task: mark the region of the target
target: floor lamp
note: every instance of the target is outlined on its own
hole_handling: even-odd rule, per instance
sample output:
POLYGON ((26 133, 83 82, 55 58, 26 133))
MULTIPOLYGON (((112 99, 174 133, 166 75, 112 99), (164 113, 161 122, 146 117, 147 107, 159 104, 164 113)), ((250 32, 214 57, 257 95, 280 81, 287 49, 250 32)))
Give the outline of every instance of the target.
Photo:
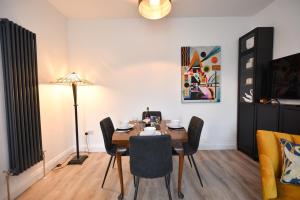
POLYGON ((78 107, 77 100, 77 86, 82 85, 88 85, 92 84, 88 81, 80 78, 80 77, 77 73, 73 72, 68 74, 67 75, 58 79, 54 82, 55 84, 70 85, 72 86, 74 102, 75 120, 76 141, 76 156, 75 156, 70 160, 68 164, 70 165, 77 164, 81 164, 86 160, 88 156, 86 155, 80 155, 79 150, 78 122, 78 118, 77 107, 78 107))

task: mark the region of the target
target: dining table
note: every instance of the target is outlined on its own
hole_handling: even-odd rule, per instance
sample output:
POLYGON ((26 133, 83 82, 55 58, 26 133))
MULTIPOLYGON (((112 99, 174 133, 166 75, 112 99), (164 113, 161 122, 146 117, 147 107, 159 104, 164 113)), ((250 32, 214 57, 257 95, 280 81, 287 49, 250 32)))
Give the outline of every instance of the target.
MULTIPOLYGON (((179 158, 178 169, 178 197, 182 199, 184 196, 182 192, 182 180, 184 161, 184 153, 183 149, 182 144, 188 141, 188 136, 185 128, 171 129, 166 125, 171 121, 167 120, 161 120, 159 124, 156 125, 157 130, 163 135, 170 135, 171 139, 172 146, 177 153, 179 158)), ((145 125, 143 121, 132 121, 129 123, 134 125, 133 128, 127 131, 123 132, 118 131, 118 129, 113 133, 112 140, 112 144, 116 145, 118 149, 119 148, 129 148, 129 138, 132 136, 138 136, 143 129, 144 125, 145 125)), ((122 152, 117 151, 116 156, 118 173, 119 177, 120 187, 121 192, 118 198, 119 200, 123 199, 124 195, 123 173, 122 168, 122 152)), ((148 137, 146 136, 140 136, 143 137, 148 137)))

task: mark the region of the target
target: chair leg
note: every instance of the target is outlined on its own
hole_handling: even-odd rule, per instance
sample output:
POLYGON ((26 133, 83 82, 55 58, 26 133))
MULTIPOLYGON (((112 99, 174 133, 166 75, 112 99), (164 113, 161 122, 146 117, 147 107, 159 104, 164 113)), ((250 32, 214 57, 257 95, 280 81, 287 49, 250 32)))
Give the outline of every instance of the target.
POLYGON ((135 189, 134 200, 138 199, 137 198, 138 189, 139 185, 139 177, 135 177, 134 175, 134 181, 135 189))
POLYGON ((163 177, 165 178, 165 184, 167 191, 168 189, 168 177, 167 176, 163 177))
POLYGON ((192 154, 191 157, 192 161, 194 165, 194 167, 195 169, 200 182, 202 187, 203 187, 203 185, 199 172, 194 159, 192 154))
POLYGON ((110 167, 113 156, 111 156, 109 162, 109 163, 106 170, 104 178, 102 184, 101 188, 103 188, 107 175, 109 168, 110 167))
POLYGON ((116 159, 116 156, 114 156, 113 164, 112 168, 114 168, 115 163, 116 159))
POLYGON ((172 200, 172 198, 170 190, 170 175, 169 173, 166 177, 165 175, 165 179, 166 187, 168 192, 169 200, 172 200))
POLYGON ((191 167, 192 169, 192 165, 189 154, 188 156, 187 156, 191 167))
POLYGON ((137 177, 133 176, 134 182, 134 187, 136 187, 136 178, 137 177))

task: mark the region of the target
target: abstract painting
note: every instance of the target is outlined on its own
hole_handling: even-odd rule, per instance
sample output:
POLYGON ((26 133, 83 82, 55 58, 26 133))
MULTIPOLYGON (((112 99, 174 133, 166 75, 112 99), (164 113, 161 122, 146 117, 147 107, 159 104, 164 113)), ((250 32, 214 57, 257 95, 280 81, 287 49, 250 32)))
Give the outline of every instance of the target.
POLYGON ((221 98, 220 84, 221 68, 221 46, 201 46, 199 47, 181 47, 181 82, 182 102, 220 102, 221 98))

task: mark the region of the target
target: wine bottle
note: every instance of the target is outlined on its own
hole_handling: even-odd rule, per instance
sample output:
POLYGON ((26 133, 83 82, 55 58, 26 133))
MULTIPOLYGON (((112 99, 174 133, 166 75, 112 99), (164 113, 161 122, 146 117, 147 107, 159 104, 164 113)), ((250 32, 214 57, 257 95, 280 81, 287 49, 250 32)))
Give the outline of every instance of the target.
POLYGON ((146 108, 145 117, 145 125, 146 127, 150 125, 150 118, 149 107, 146 108))
POLYGON ((145 119, 149 119, 150 121, 150 116, 149 107, 147 107, 146 110, 145 119))

